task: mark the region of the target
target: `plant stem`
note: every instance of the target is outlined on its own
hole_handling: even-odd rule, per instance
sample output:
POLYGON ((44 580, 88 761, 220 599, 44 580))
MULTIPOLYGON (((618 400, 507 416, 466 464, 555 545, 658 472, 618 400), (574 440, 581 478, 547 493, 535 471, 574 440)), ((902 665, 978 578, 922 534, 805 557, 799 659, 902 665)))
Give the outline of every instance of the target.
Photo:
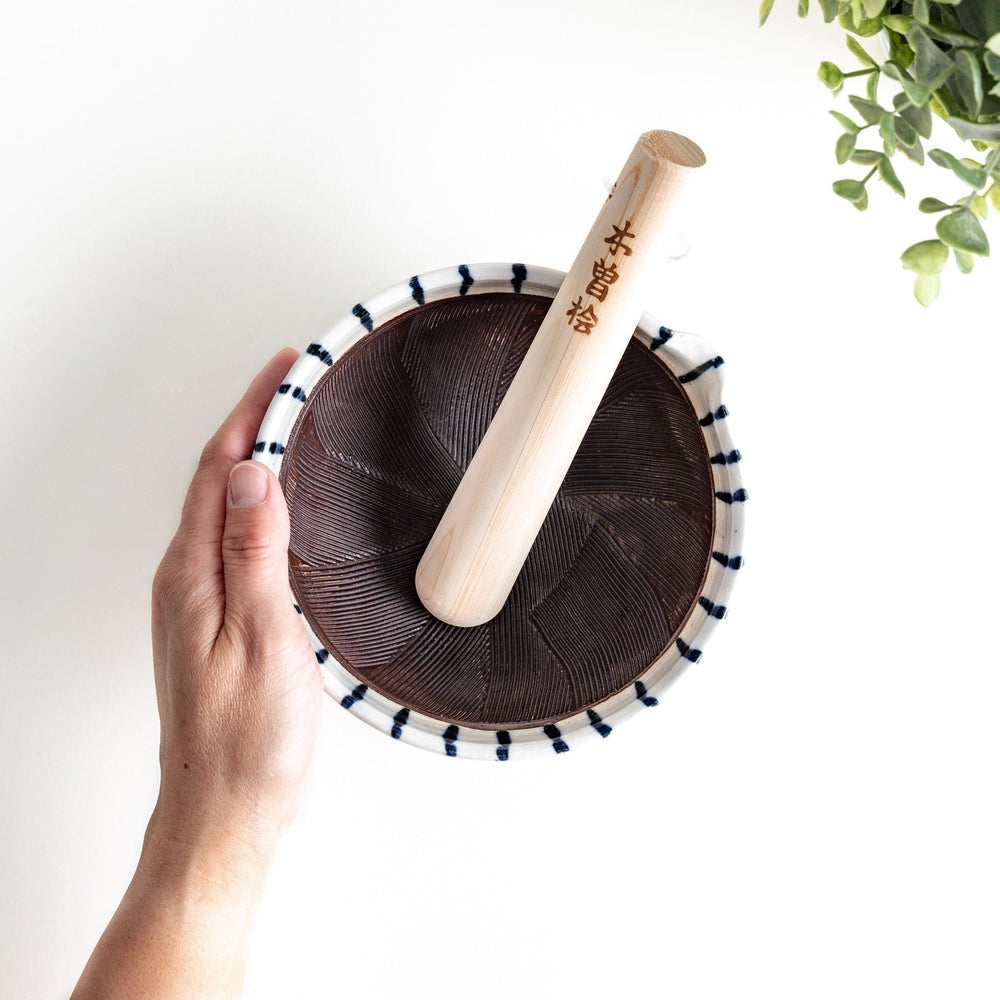
POLYGON ((876 173, 877 169, 877 163, 861 181, 862 185, 866 184, 869 179, 876 173))
POLYGON ((872 67, 844 73, 842 75, 844 79, 866 75, 879 72, 877 68, 872 67))

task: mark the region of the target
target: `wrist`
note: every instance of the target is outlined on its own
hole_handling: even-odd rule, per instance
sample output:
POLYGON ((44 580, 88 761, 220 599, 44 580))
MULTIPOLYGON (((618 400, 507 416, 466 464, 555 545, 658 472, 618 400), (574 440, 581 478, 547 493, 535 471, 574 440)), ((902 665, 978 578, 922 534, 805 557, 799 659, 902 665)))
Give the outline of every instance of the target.
POLYGON ((256 910, 263 886, 270 854, 191 824, 182 832, 159 801, 148 825, 138 866, 119 908, 98 945, 72 996, 108 1000, 140 996, 168 996, 180 998, 233 997, 239 996, 256 910))
POLYGON ((210 815, 189 805, 185 810, 174 806, 161 795, 147 827, 137 873, 147 882, 172 885, 194 900, 202 899, 215 907, 230 902, 238 908, 254 904, 262 891, 279 832, 265 824, 248 824, 245 819, 224 815, 210 815))

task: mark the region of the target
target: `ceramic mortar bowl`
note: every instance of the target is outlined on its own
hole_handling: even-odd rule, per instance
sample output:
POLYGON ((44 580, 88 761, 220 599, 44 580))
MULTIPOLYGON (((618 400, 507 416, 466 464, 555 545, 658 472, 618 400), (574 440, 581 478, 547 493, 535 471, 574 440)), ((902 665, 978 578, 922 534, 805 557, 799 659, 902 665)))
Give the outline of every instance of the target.
POLYGON ((302 617, 330 695, 351 713, 397 740, 452 756, 499 760, 558 753, 608 737, 628 715, 648 709, 687 665, 698 662, 709 633, 722 618, 741 557, 744 491, 722 396, 721 359, 697 336, 673 330, 644 314, 510 599, 494 623, 463 630, 437 621, 420 606, 412 581, 417 561, 564 275, 551 269, 493 262, 422 273, 359 304, 304 353, 280 387, 261 426, 253 457, 277 473, 288 501, 292 528, 290 575, 293 602, 302 617))

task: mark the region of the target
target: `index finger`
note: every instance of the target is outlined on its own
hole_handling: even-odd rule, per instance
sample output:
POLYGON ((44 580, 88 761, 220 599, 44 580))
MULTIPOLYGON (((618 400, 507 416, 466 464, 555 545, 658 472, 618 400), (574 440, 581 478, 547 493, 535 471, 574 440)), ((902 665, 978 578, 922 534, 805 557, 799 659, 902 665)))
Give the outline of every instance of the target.
POLYGON ((252 381, 247 391, 205 447, 185 499, 176 541, 191 558, 200 561, 202 570, 222 573, 221 542, 226 517, 226 493, 229 474, 236 464, 250 457, 261 422, 270 403, 291 367, 298 358, 298 352, 291 348, 284 348, 270 360, 252 381))

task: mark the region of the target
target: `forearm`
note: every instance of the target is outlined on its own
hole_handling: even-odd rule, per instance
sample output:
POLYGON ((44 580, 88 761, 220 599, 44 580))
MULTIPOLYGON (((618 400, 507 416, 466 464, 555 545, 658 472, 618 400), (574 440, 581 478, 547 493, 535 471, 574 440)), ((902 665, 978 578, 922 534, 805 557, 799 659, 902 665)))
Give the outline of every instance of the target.
POLYGON ((150 821, 137 870, 122 901, 86 967, 71 1000, 146 1000, 221 1000, 240 997, 253 920, 266 873, 268 853, 231 842, 207 829, 205 835, 178 841, 157 811, 150 821))

